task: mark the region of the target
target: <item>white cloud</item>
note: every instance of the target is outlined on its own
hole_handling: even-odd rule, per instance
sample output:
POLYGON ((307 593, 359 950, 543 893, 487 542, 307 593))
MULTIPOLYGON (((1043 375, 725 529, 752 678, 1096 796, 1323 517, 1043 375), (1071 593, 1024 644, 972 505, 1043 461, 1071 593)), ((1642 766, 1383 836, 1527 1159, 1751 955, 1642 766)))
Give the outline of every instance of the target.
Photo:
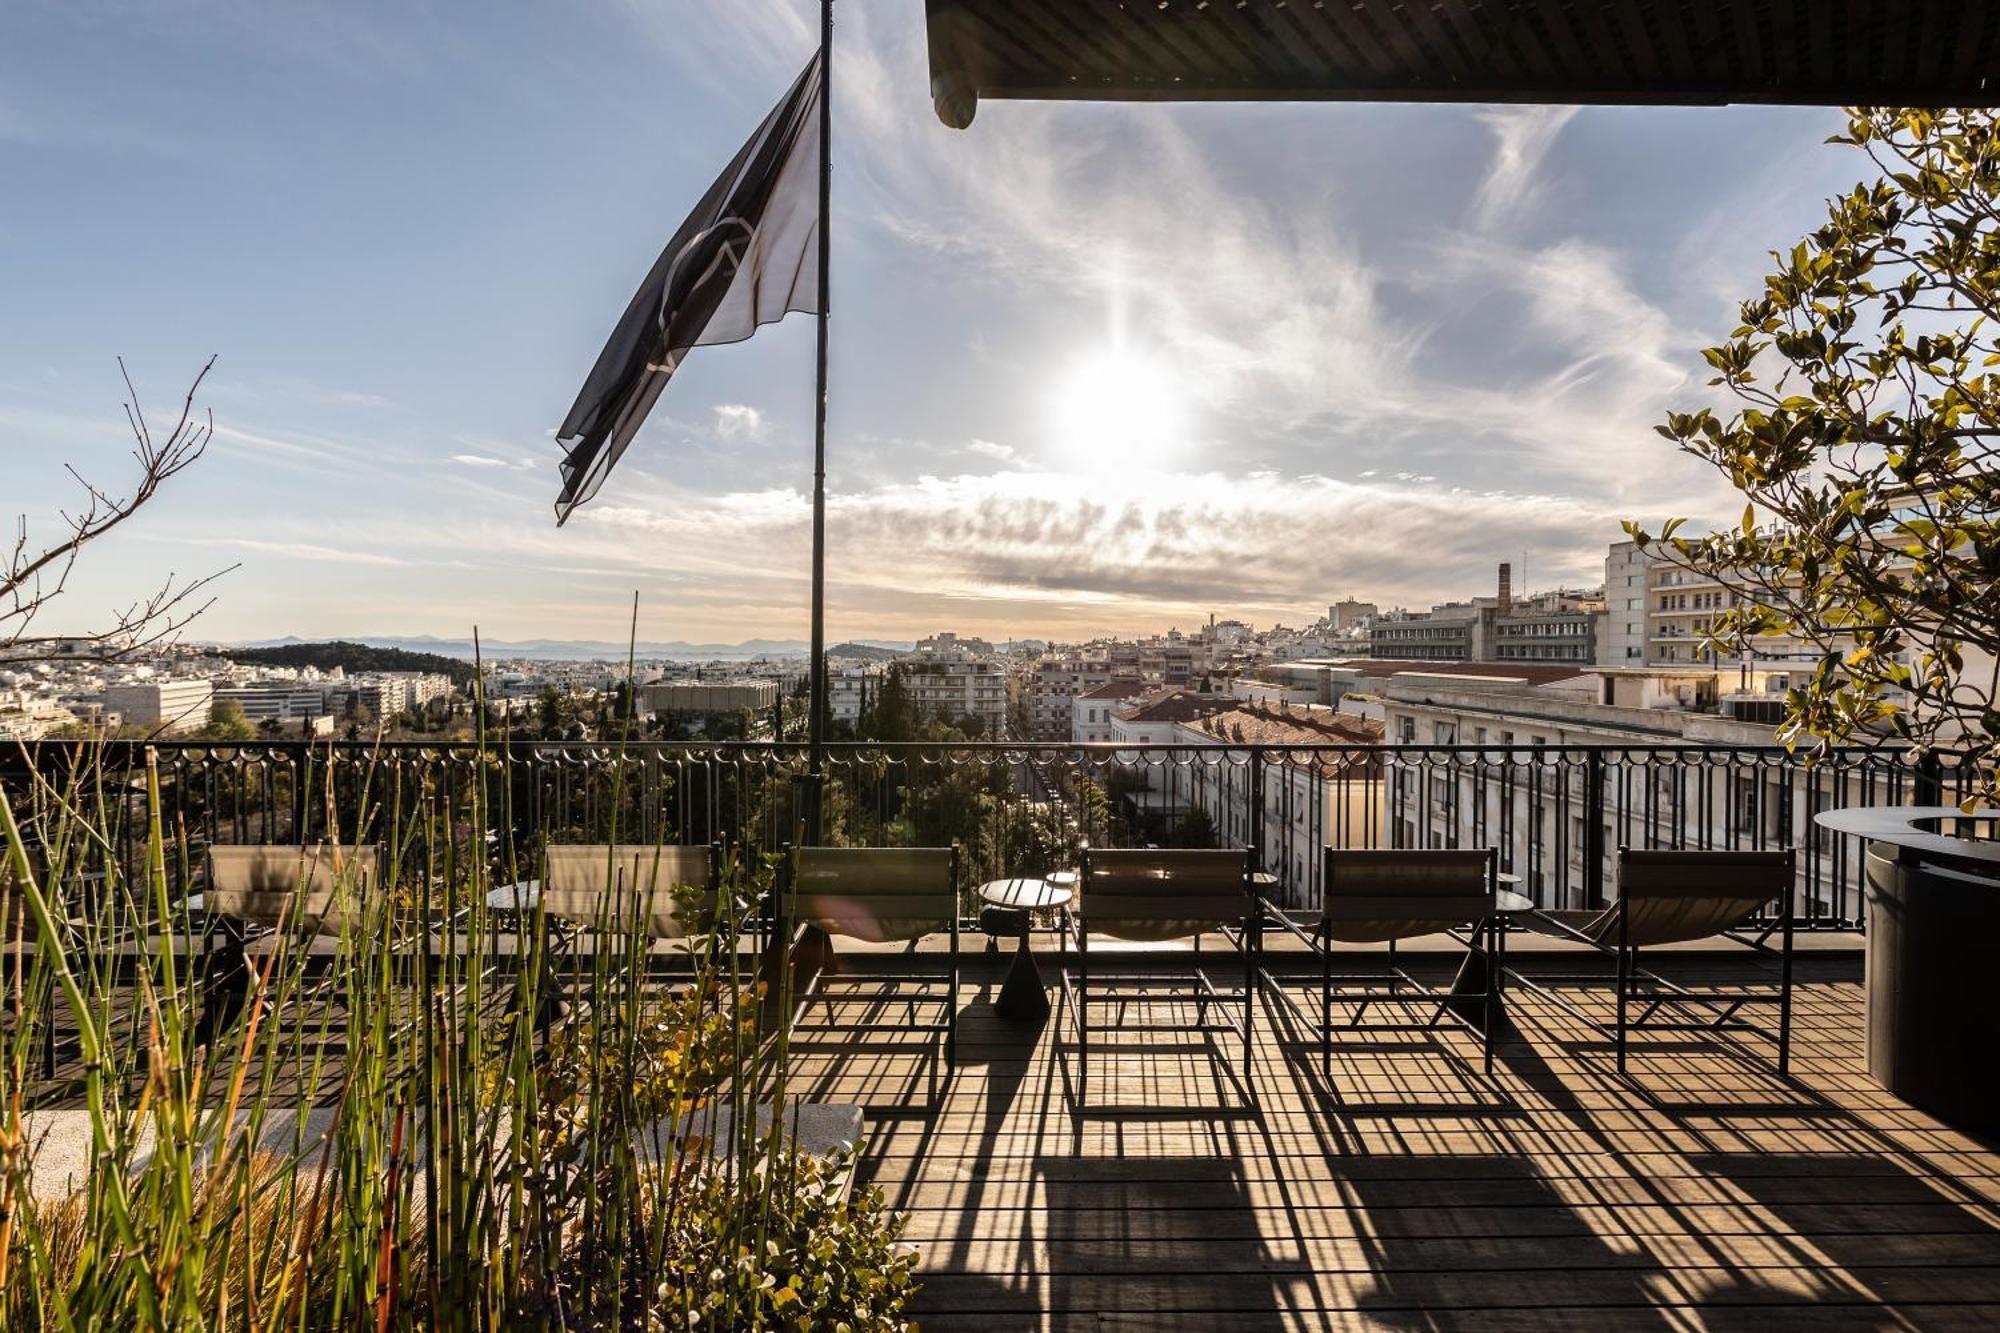
POLYGON ((1580 109, 1574 105, 1550 106, 1503 106, 1480 110, 1477 118, 1492 131, 1496 140, 1494 158, 1472 201, 1471 216, 1481 229, 1493 229, 1516 219, 1528 202, 1538 169, 1562 130, 1580 109))
POLYGON ((764 433, 765 421, 762 411, 750 405, 735 403, 727 403, 714 406, 715 433, 719 438, 730 441, 760 438, 764 433))
POLYGON ((1004 462, 1015 462, 1018 458, 1017 451, 1010 446, 993 441, 982 439, 973 439, 965 445, 966 452, 1004 462))
MULTIPOLYGON (((922 478, 831 497, 829 512, 830 601, 856 622, 887 626, 943 613, 1008 614, 1055 632, 1112 616, 1131 626, 1187 618, 1218 606, 1274 619, 1320 603, 1328 585, 1368 586, 1379 600, 1421 602, 1440 587, 1485 586, 1493 561, 1530 546, 1544 578, 1594 582, 1619 514, 1569 497, 1512 491, 1444 490, 1424 479, 1366 484, 1276 474, 1077 478, 1062 473, 1014 472, 922 478)), ((796 596, 805 576, 809 510, 803 493, 768 489, 699 498, 667 492, 579 511, 569 557, 697 583, 728 570, 733 588, 767 586, 775 597, 796 596)))
POLYGON ((450 461, 467 466, 487 468, 504 468, 510 465, 504 460, 488 456, 468 453, 450 455, 450 461))
POLYGON ((411 562, 399 557, 347 547, 335 547, 303 542, 275 541, 250 538, 209 536, 187 537, 153 536, 147 539, 171 544, 241 550, 305 561, 395 567, 405 566, 411 562))

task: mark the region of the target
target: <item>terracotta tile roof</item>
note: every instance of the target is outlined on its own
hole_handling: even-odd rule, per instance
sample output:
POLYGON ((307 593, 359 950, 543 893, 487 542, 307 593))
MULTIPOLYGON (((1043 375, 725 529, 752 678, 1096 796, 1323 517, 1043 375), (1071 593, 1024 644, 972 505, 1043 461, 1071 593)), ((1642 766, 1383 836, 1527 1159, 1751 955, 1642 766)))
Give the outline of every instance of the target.
POLYGON ((1192 722, 1193 728, 1227 744, 1274 745, 1378 744, 1384 739, 1381 721, 1317 710, 1310 712, 1267 705, 1247 704, 1192 722))
POLYGON ((1226 698, 1180 689, 1169 689, 1156 698, 1147 701, 1125 716, 1126 721, 1153 722, 1192 722, 1233 707, 1235 701, 1226 698))
POLYGON ((1156 687, 1136 678, 1125 678, 1108 682, 1075 696, 1079 699, 1121 699, 1137 697, 1156 687))

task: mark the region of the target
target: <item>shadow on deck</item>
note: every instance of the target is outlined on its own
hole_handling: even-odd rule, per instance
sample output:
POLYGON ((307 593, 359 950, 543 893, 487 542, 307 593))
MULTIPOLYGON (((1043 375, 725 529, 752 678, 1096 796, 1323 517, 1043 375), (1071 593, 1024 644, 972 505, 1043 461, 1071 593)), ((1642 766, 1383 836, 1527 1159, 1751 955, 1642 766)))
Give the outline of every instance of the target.
MULTIPOLYGON (((1984 1328, 2000 1324, 2000 1154, 1875 1088, 1863 1070, 1859 955, 1826 951, 1800 959, 1792 1079, 1778 1078, 1762 1045, 1681 1032, 1637 1039, 1630 1077, 1617 1076, 1606 1039, 1554 1006, 1517 993, 1493 1075, 1482 1075, 1471 1037, 1455 1029, 1342 1039, 1325 1069, 1317 1045, 1261 1009, 1248 1101, 1239 1082, 1241 1041, 1134 1035, 1092 1055, 1091 1094, 1115 1105, 1078 1111, 1073 1094, 1074 1054, 1061 1006, 1046 1026, 1021 1028, 991 1013, 1000 975, 991 958, 969 960, 958 1068, 932 1092, 922 1043, 850 1051, 831 1038, 797 1046, 800 1091, 866 1106, 871 1127, 858 1176, 910 1216, 907 1238, 924 1252, 917 1315, 927 1329, 1201 1329, 1211 1333, 1274 1328, 1984 1328)), ((1693 988, 1744 981, 1757 964, 1691 954, 1661 968, 1693 988)), ((1159 999, 1143 1017, 1159 1022, 1192 1003, 1159 999)), ((861 1018, 873 1003, 862 994, 843 1017, 861 1018)))

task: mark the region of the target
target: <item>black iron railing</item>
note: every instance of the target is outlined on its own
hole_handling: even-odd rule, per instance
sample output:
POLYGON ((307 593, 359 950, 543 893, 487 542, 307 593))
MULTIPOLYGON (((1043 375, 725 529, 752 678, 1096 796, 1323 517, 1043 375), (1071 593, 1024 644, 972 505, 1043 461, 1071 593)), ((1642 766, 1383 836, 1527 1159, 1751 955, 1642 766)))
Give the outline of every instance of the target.
MULTIPOLYGON (((1614 898, 1617 847, 1799 848, 1800 872, 1793 908, 1803 925, 1850 926, 1861 918, 1860 850, 1813 824, 1819 811, 1847 806, 1929 804, 1956 799, 1962 778, 1949 757, 1884 750, 1845 750, 1811 760, 1776 747, 1660 746, 1291 746, 958 743, 830 745, 823 810, 826 841, 847 845, 958 845, 970 881, 1058 869, 1086 845, 1254 846, 1290 904, 1309 908, 1319 900, 1322 847, 1497 847, 1502 869, 1541 906, 1586 908, 1614 898)), ((755 854, 800 839, 805 747, 768 743, 626 744, 515 742, 491 745, 296 742, 32 744, 0 753, 0 780, 23 789, 33 768, 58 785, 83 775, 108 819, 103 857, 138 858, 145 848, 147 764, 156 769, 172 879, 197 878, 207 844, 311 842, 333 833, 353 843, 452 838, 454 856, 485 856, 498 878, 529 874, 541 842, 644 841, 736 844, 755 854)))

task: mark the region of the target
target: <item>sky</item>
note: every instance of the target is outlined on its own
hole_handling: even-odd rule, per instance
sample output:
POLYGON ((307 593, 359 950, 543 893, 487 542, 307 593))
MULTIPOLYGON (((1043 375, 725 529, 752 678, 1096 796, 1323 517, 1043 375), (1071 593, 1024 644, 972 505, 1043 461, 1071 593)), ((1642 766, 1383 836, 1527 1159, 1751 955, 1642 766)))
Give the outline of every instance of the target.
MULTIPOLYGON (((970 130, 945 129, 930 106, 920 0, 842 0, 835 39, 828 635, 903 640, 934 632, 1063 638, 1192 627, 1212 614, 1300 625, 1343 596, 1409 606, 1491 592, 1497 561, 1515 562, 1515 587, 1596 584, 1621 521, 1733 514, 1724 482, 1653 432, 1666 412, 1711 402, 1699 349, 1725 339, 1777 247, 1789 248, 1868 164, 1825 142, 1839 113, 1822 109, 983 103, 970 130)), ((642 640, 805 637, 814 327, 806 315, 688 359, 600 496, 558 531, 556 425, 657 251, 814 49, 817 8, 800 0, 582 0, 578 4, 24 0, 0 16, 0 516, 25 513, 31 540, 53 535, 78 490, 66 467, 115 492, 131 474, 118 356, 157 421, 212 353, 213 446, 135 519, 91 551, 39 631, 82 632, 160 582, 229 567, 198 637, 405 635, 624 639, 636 590, 642 640)))

